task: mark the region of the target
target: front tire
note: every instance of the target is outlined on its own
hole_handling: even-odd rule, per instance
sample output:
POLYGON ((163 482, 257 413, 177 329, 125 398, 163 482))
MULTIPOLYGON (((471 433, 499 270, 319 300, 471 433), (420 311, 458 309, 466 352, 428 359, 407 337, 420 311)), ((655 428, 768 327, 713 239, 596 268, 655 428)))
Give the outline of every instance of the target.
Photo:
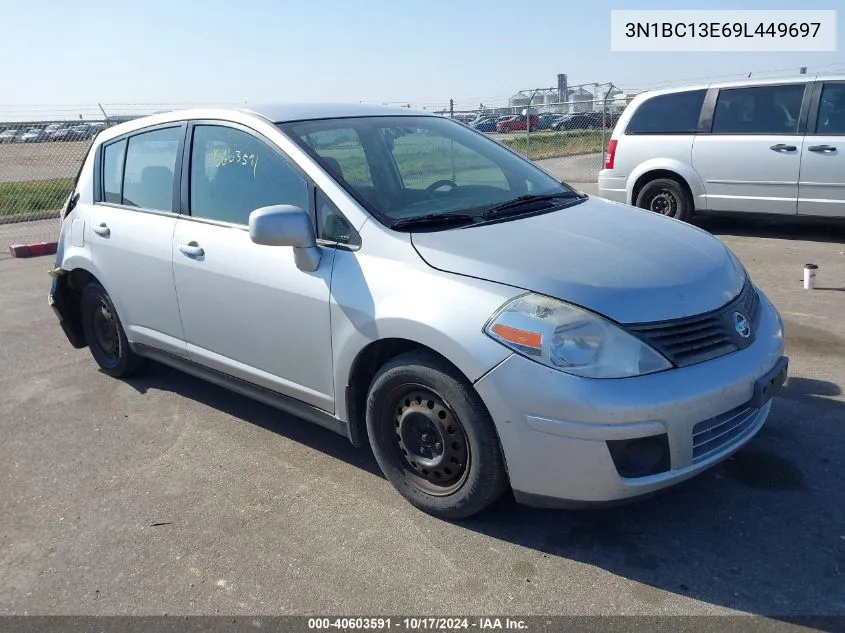
POLYGON ((646 183, 639 192, 635 206, 683 221, 689 221, 693 213, 693 202, 686 188, 676 180, 669 178, 659 178, 646 183))
POLYGON ((86 342, 93 357, 103 372, 113 377, 119 378, 128 377, 141 368, 144 359, 131 349, 113 303, 105 290, 99 283, 92 281, 84 287, 80 301, 81 322, 86 342))
POLYGON ((386 478, 412 505, 429 514, 448 519, 466 518, 482 510, 494 502, 507 488, 506 470, 494 424, 479 396, 456 369, 434 354, 423 352, 410 352, 396 357, 380 369, 372 382, 367 399, 366 424, 373 453, 386 478))

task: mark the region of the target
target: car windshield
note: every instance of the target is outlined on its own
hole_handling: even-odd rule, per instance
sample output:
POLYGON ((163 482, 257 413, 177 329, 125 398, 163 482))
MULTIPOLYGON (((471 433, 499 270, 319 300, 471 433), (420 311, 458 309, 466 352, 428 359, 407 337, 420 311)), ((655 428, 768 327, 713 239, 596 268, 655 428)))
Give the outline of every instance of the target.
POLYGON ((288 122, 279 124, 280 128, 325 168, 344 188, 382 223, 392 226, 395 222, 437 214, 464 214, 479 216, 486 211, 523 197, 576 195, 575 191, 485 136, 446 118, 431 116, 385 116, 288 122))

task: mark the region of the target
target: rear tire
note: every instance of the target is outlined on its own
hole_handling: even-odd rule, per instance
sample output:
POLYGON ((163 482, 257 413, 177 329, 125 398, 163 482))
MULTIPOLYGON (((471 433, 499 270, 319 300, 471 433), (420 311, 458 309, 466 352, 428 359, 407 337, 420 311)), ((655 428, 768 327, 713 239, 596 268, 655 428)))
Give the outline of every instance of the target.
POLYGON ((505 465, 494 424, 479 396, 456 369, 434 354, 423 352, 410 352, 396 357, 381 368, 372 382, 367 399, 366 424, 373 453, 386 478, 406 500, 422 511, 446 519, 466 518, 490 506, 508 486, 505 465))
POLYGON ((127 377, 139 370, 145 360, 131 349, 113 303, 104 288, 97 282, 91 281, 84 287, 80 301, 81 322, 86 342, 93 357, 103 372, 115 378, 127 377))
POLYGON ((688 191, 680 182, 670 178, 657 178, 646 183, 639 192, 636 201, 636 206, 645 209, 683 221, 689 221, 693 214, 694 204, 688 191))

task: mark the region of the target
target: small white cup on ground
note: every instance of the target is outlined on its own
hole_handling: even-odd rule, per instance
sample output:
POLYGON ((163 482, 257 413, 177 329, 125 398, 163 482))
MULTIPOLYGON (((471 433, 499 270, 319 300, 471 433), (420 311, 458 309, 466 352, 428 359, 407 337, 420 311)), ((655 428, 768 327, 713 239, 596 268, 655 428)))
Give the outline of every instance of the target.
POLYGON ((819 267, 815 264, 806 264, 804 268, 804 289, 811 290, 815 288, 815 284, 817 271, 819 267))

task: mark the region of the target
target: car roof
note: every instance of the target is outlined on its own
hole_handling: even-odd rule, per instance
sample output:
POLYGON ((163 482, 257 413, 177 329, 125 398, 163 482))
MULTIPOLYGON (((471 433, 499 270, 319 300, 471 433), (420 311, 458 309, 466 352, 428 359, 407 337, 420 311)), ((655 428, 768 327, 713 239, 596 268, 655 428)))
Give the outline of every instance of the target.
POLYGON ((105 141, 117 136, 153 125, 195 119, 218 119, 236 114, 239 119, 245 115, 259 117, 273 123, 282 123, 298 121, 356 117, 383 116, 439 116, 430 112, 401 107, 397 107, 360 103, 289 103, 281 104, 259 105, 241 108, 204 108, 173 110, 140 117, 115 125, 102 132, 105 136, 98 137, 105 141))
POLYGON ((330 103, 315 102, 311 103, 294 103, 258 105, 240 109, 242 110, 255 113, 266 118, 275 123, 305 120, 369 116, 410 116, 431 115, 431 113, 408 108, 361 103, 330 103))
POLYGON ((751 78, 728 81, 686 85, 645 91, 636 96, 644 95, 655 96, 655 95, 696 90, 705 90, 711 88, 722 88, 745 87, 772 85, 818 81, 845 81, 845 75, 818 74, 814 75, 805 74, 788 76, 761 78, 751 78))

